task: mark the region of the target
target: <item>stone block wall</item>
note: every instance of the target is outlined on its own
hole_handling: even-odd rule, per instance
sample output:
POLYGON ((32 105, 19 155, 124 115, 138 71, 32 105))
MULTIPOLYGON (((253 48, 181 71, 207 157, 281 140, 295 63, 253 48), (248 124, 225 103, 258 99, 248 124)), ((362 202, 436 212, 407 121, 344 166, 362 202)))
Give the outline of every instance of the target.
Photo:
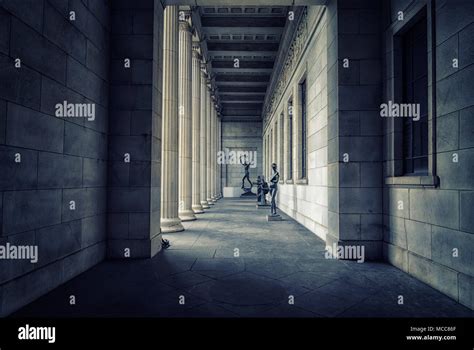
MULTIPOLYGON (((474 101, 471 96, 474 89, 474 2, 460 1, 436 1, 433 8, 428 7, 429 14, 434 21, 433 46, 435 61, 431 73, 431 83, 436 93, 429 97, 434 99, 434 123, 430 124, 430 133, 434 140, 434 172, 439 184, 435 187, 401 185, 395 186, 387 185, 384 190, 384 256, 389 262, 472 309, 474 284, 474 222, 473 218, 474 188, 473 174, 474 166, 474 101), (458 68, 453 67, 453 59, 458 59, 458 68), (398 205, 401 200, 405 204, 402 210, 398 205)), ((407 19, 420 9, 406 1, 392 0, 385 12, 386 29, 395 24, 397 11, 403 11, 407 19)), ((394 76, 392 68, 393 55, 390 44, 390 36, 386 30, 385 53, 384 95, 387 99, 391 96, 394 76)), ((392 129, 388 123, 385 127, 385 162, 384 173, 389 176, 397 156, 391 146, 393 141, 392 129)), ((428 51, 428 57, 434 56, 428 51)))
POLYGON ((284 125, 282 136, 277 132, 278 144, 283 143, 283 148, 273 150, 273 158, 280 159, 280 170, 281 180, 278 197, 278 207, 323 239, 326 239, 328 223, 328 122, 328 90, 327 81, 328 63, 327 58, 328 37, 327 24, 329 19, 328 14, 324 7, 314 6, 307 6, 307 15, 308 38, 303 52, 296 67, 287 87, 275 109, 275 113, 270 123, 271 127, 278 127, 282 121, 279 117, 283 113, 284 125), (298 179, 299 150, 301 146, 298 131, 299 124, 298 120, 300 111, 299 107, 298 84, 302 79, 306 79, 307 95, 307 176, 305 180, 298 179), (289 148, 288 102, 292 97, 295 108, 293 118, 293 172, 290 181, 289 170, 289 148))
POLYGON ((112 2, 111 23, 112 23, 110 72, 111 76, 109 129, 108 214, 108 258, 136 258, 154 256, 161 248, 160 221, 161 142, 162 56, 163 7, 159 1, 143 0, 138 2, 116 1, 112 2))
POLYGON ((335 243, 339 245, 364 246, 366 259, 381 259, 382 255, 382 135, 382 126, 379 110, 382 95, 381 64, 381 2, 367 0, 355 2, 340 0, 329 5, 328 9, 333 15, 328 26, 330 40, 328 46, 328 149, 329 209, 327 246, 335 243))
MULTIPOLYGON (((314 36, 307 50, 313 52, 307 62, 303 56, 296 71, 307 68, 309 124, 308 129, 308 184, 288 182, 287 166, 282 166, 283 181, 277 206, 326 240, 326 245, 365 245, 365 259, 384 259, 463 304, 473 309, 474 271, 473 256, 474 246, 472 206, 474 202, 472 172, 473 168, 474 110, 471 92, 474 88, 473 61, 474 5, 467 1, 414 1, 395 0, 382 2, 370 0, 361 1, 335 0, 326 2, 323 28, 327 31, 320 43, 314 36), (398 72, 394 66, 394 50, 390 33, 400 25, 397 18, 398 11, 403 11, 407 21, 424 5, 432 15, 428 37, 433 43, 427 53, 431 67, 429 74, 430 121, 429 136, 431 142, 429 154, 433 175, 421 178, 397 176, 394 172, 400 162, 400 154, 394 144, 397 132, 392 123, 380 117, 380 104, 392 98, 398 72), (327 79, 317 81, 322 61, 326 65, 327 79), (323 47, 328 58, 323 61, 318 59, 317 48, 323 47), (326 214, 318 205, 326 203, 326 214), (452 67, 455 58, 458 67, 452 67)), ((279 121, 279 114, 287 108, 284 104, 296 90, 291 88, 297 80, 287 84, 287 90, 270 118, 265 121, 263 138, 266 144, 265 165, 272 159, 279 159, 279 147, 267 142, 276 136, 272 129, 279 121)), ((293 153, 296 158, 298 148, 294 146, 293 153)), ((283 154, 289 154, 286 144, 283 154)))
POLYGON ((106 1, 56 0, 3 0, 0 9, 0 244, 27 245, 38 245, 38 263, 32 263, 28 260, 0 260, 0 315, 6 315, 91 267, 104 259, 106 246, 107 150, 109 72, 108 68, 110 19, 106 1), (62 102, 95 104, 95 120, 78 117, 55 117, 55 105, 62 102), (76 20, 68 20, 72 10, 76 20))
MULTIPOLYGON (((251 181, 255 183, 258 175, 262 175, 262 164, 263 158, 261 133, 262 133, 262 122, 238 121, 223 120, 221 124, 222 126, 222 149, 225 153, 227 151, 240 152, 256 152, 256 167, 249 167, 251 181)), ((241 195, 241 180, 244 175, 244 167, 239 163, 236 164, 223 164, 222 167, 221 183, 223 188, 232 188, 235 190, 225 190, 225 193, 234 193, 233 196, 241 195)), ((252 190, 256 193, 256 187, 252 190)), ((245 186, 248 186, 247 181, 245 186)))

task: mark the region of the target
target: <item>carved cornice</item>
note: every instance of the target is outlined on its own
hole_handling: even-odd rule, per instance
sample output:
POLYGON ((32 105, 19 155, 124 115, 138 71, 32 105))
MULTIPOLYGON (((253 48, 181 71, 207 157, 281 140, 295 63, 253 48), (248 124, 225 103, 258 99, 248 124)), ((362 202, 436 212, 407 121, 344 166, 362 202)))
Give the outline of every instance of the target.
POLYGON ((303 52, 309 36, 307 17, 307 7, 304 7, 296 28, 285 59, 277 78, 278 79, 272 79, 272 84, 263 109, 263 120, 265 121, 273 115, 276 106, 279 102, 296 68, 302 53, 303 52))
POLYGON ((193 47, 192 53, 192 57, 197 60, 200 61, 202 60, 202 57, 200 53, 199 54, 199 49, 193 47))
POLYGON ((179 23, 179 30, 182 31, 186 31, 191 32, 192 30, 192 28, 190 24, 187 20, 180 20, 179 23))

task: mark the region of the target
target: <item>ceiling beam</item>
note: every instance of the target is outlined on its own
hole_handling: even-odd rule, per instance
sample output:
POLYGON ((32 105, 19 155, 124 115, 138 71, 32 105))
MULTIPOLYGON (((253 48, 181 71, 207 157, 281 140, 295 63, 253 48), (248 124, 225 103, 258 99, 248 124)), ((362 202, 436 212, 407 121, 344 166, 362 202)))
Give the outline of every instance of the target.
POLYGON ((216 82, 224 82, 222 81, 229 82, 269 82, 270 78, 270 75, 266 74, 266 75, 261 74, 257 75, 243 74, 216 74, 215 79, 216 82))
POLYGON ((208 41, 208 50, 211 51, 274 51, 274 52, 278 51, 279 43, 259 42, 247 41, 238 41, 240 42, 232 41, 208 41))
POLYGON ((261 109, 262 107, 262 103, 256 103, 254 102, 242 104, 239 102, 222 102, 222 106, 224 109, 228 108, 236 110, 240 110, 257 109, 261 109))
POLYGON ((252 92, 253 93, 265 93, 266 91, 267 86, 266 85, 258 86, 253 86, 249 87, 248 85, 241 85, 239 86, 235 83, 228 85, 218 85, 218 89, 219 93, 229 93, 233 92, 246 93, 252 92))
MULTIPOLYGON (((203 6, 236 6, 236 0, 160 0, 164 6, 169 5, 180 5, 203 6)), ((328 0, 263 0, 259 0, 258 6, 294 6, 325 5, 328 0)), ((239 6, 255 6, 255 0, 238 0, 239 6)))
POLYGON ((210 56, 228 56, 232 57, 239 56, 237 57, 248 56, 255 56, 259 57, 266 56, 271 57, 274 59, 276 56, 276 51, 252 51, 248 52, 242 51, 217 50, 213 50, 215 51, 209 51, 210 56))
POLYGON ((262 108, 254 109, 238 109, 232 108, 228 109, 223 107, 222 111, 222 115, 227 116, 248 116, 261 115, 262 110, 260 109, 262 108))
POLYGON ((286 16, 282 17, 270 16, 239 16, 231 15, 213 16, 209 16, 203 15, 201 18, 201 22, 203 27, 284 27, 286 22, 286 16))
POLYGON ((283 32, 283 27, 204 27, 203 31, 207 36, 212 35, 220 35, 224 34, 233 35, 281 35, 283 32))
MULTIPOLYGON (((239 59, 239 69, 273 69, 274 62, 270 60, 251 60, 239 59)), ((212 66, 214 69, 219 68, 228 68, 234 69, 235 61, 230 59, 226 60, 214 59, 212 62, 212 66)))
MULTIPOLYGON (((225 96, 237 96, 235 97, 242 96, 258 96, 262 99, 265 94, 265 92, 257 92, 249 90, 249 91, 240 92, 232 91, 224 92, 225 96)), ((221 93, 223 93, 222 90, 221 93)))
POLYGON ((230 101, 237 101, 242 102, 251 101, 255 102, 256 101, 263 102, 264 96, 262 95, 255 95, 243 94, 239 95, 221 94, 220 97, 221 98, 221 102, 230 101))
POLYGON ((264 86, 266 89, 268 82, 247 81, 246 82, 228 81, 218 81, 215 83, 219 86, 242 86, 247 88, 248 89, 252 89, 264 86))
POLYGON ((217 68, 213 66, 212 71, 218 74, 221 73, 236 73, 234 72, 243 73, 251 73, 249 74, 256 73, 265 73, 269 76, 271 74, 272 70, 271 68, 217 68))
POLYGON ((221 119, 222 122, 227 122, 227 123, 231 122, 244 123, 261 123, 261 121, 262 121, 260 116, 254 116, 234 117, 229 117, 223 116, 221 119))

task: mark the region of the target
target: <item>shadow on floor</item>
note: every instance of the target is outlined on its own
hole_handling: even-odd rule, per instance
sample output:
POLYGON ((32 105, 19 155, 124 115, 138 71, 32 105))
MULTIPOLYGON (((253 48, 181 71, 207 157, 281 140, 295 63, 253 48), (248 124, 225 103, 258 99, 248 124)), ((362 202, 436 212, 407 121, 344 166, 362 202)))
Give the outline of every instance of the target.
POLYGON ((474 313, 446 296, 392 266, 384 263, 368 262, 361 264, 349 261, 324 259, 324 242, 305 228, 286 216, 284 222, 266 222, 266 210, 256 210, 254 200, 232 200, 222 199, 204 214, 200 214, 197 221, 184 223, 186 231, 163 236, 171 241, 171 247, 149 260, 105 261, 16 312, 12 317, 385 317, 472 317, 474 313), (404 305, 398 305, 398 295, 404 295, 404 305), (70 305, 71 296, 75 297, 76 305, 70 305))

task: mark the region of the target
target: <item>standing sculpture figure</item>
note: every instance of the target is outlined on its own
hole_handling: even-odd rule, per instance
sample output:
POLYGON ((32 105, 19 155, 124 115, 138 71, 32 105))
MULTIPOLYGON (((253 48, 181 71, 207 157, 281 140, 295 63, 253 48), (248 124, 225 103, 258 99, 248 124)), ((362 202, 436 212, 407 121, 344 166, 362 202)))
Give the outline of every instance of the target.
POLYGON ((266 195, 269 191, 268 185, 263 175, 257 177, 257 189, 258 187, 257 196, 257 207, 262 206, 267 206, 266 197, 266 195))
POLYGON ((253 185, 249 177, 249 171, 250 163, 247 163, 247 160, 245 155, 244 158, 245 162, 242 162, 242 155, 240 158, 240 163, 244 166, 245 172, 244 176, 242 179, 242 189, 245 189, 244 183, 246 179, 249 182, 250 186, 250 192, 253 186, 253 185))
POLYGON ((271 186, 270 184, 271 204, 271 213, 272 217, 277 215, 276 208, 276 195, 278 190, 279 174, 277 170, 277 166, 275 162, 272 165, 272 176, 270 180, 271 186))

